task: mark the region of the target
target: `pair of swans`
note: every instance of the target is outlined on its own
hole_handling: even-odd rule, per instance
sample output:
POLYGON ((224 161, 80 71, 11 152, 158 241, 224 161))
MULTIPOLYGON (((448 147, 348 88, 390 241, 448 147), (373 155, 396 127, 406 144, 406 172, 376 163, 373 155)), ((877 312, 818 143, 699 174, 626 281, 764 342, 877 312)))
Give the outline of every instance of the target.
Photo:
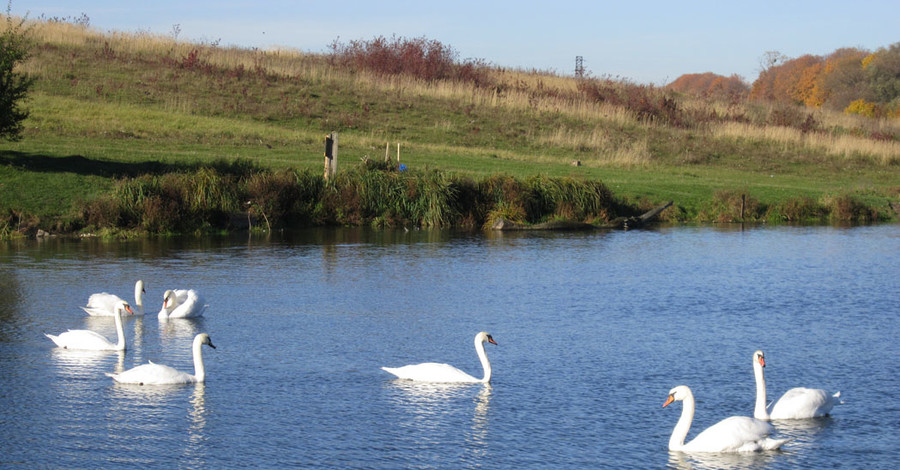
MULTIPOLYGON (((172 318, 194 318, 202 316, 207 306, 201 296, 194 289, 176 289, 165 291, 163 305, 157 316, 161 320, 166 320, 172 318)), ((113 316, 116 306, 120 303, 126 301, 114 294, 103 292, 90 295, 87 306, 81 308, 91 316, 113 316)), ((135 298, 134 307, 134 315, 144 315, 143 296, 146 292, 143 280, 138 280, 135 284, 134 294, 135 298)))
POLYGON ((105 374, 118 383, 144 385, 167 385, 197 383, 204 383, 206 375, 202 355, 202 346, 207 345, 214 349, 217 347, 213 344, 208 334, 201 333, 195 336, 192 345, 192 354, 194 365, 194 375, 183 372, 169 366, 150 362, 133 368, 118 374, 110 373, 105 374))
POLYGON ((753 355, 753 364, 757 390, 754 418, 735 416, 727 418, 706 429, 689 442, 684 442, 693 420, 695 408, 695 400, 689 386, 677 386, 671 390, 663 408, 675 401, 683 401, 682 413, 671 435, 668 447, 672 451, 697 452, 748 452, 777 449, 791 439, 774 439, 768 436, 775 430, 768 420, 810 419, 827 415, 836 404, 840 404, 840 392, 830 394, 824 390, 799 387, 790 389, 780 400, 766 407, 766 387, 764 375, 765 359, 762 351, 756 350, 753 355))
POLYGON ((756 384, 756 399, 754 411, 754 417, 761 420, 780 420, 816 418, 828 415, 834 406, 841 403, 840 392, 829 394, 826 390, 801 387, 791 388, 776 402, 767 405, 767 398, 766 383, 764 374, 765 360, 763 351, 758 350, 753 353, 753 365, 756 384))
POLYGON ((69 330, 58 335, 54 335, 46 334, 58 347, 68 349, 103 351, 124 351, 126 348, 126 343, 123 325, 122 315, 126 312, 133 315, 134 313, 130 306, 125 302, 121 300, 113 305, 113 315, 115 319, 115 323, 117 335, 117 342, 113 343, 100 334, 90 330, 69 330))
POLYGON ((774 439, 768 436, 774 431, 773 425, 758 419, 741 416, 733 416, 725 419, 707 428, 689 442, 684 443, 691 426, 695 410, 695 401, 692 391, 688 386, 680 385, 670 390, 668 398, 664 403, 663 408, 676 401, 682 401, 683 405, 682 413, 671 435, 668 445, 669 451, 696 452, 751 452, 778 449, 790 439, 774 439))
POLYGON ((470 375, 451 365, 442 363, 423 363, 394 368, 388 367, 381 368, 401 379, 423 382, 442 383, 490 383, 492 372, 491 365, 487 357, 484 344, 488 342, 492 344, 497 344, 490 334, 486 332, 479 332, 474 338, 474 345, 484 371, 484 376, 480 379, 470 375))

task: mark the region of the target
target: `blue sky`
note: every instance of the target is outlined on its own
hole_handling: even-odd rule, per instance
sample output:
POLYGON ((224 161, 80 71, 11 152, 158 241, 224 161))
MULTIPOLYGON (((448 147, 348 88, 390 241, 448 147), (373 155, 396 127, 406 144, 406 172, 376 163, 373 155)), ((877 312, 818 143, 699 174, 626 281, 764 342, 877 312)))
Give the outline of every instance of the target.
POLYGON ((259 47, 284 46, 310 52, 324 52, 337 37, 343 42, 380 36, 427 37, 454 48, 460 59, 477 58, 502 67, 548 70, 571 75, 577 55, 584 57, 584 67, 592 75, 626 78, 639 83, 665 84, 686 73, 738 74, 751 83, 758 75, 761 57, 768 51, 777 51, 792 58, 805 54, 826 55, 843 46, 875 50, 900 41, 900 1, 882 1, 710 1, 525 1, 361 1, 167 0, 140 1, 118 0, 13 0, 12 14, 31 18, 88 16, 91 26, 101 31, 150 32, 169 35, 179 30, 179 39, 210 42, 219 41, 222 46, 259 47))

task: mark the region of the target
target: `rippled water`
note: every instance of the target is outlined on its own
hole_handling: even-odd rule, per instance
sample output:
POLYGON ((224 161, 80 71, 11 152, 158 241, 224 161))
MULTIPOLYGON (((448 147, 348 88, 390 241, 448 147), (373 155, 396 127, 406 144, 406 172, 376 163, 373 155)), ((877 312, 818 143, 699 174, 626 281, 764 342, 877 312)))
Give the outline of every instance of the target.
POLYGON ((81 241, 17 242, 0 248, 0 466, 93 468, 123 465, 163 468, 216 468, 246 466, 377 468, 592 468, 603 467, 754 468, 893 467, 900 459, 899 356, 900 226, 853 228, 678 228, 631 232, 475 234, 429 231, 319 230, 277 237, 123 242, 81 241), (680 404, 661 409, 670 387, 687 383, 697 396, 697 413, 691 435, 729 415, 751 415, 755 393, 750 356, 756 348, 766 351, 769 394, 774 398, 795 385, 841 390, 845 402, 830 417, 777 428, 777 434, 795 438, 780 452, 734 456, 688 456, 666 451, 668 437, 680 413, 680 404), (126 319, 127 352, 90 354, 57 349, 44 334, 85 327, 115 338, 111 318, 88 318, 79 308, 91 293, 107 289, 130 300, 136 278, 147 284, 147 317, 126 319), (486 345, 495 371, 492 385, 415 385, 394 380, 379 368, 428 361, 449 362, 477 376, 482 375, 471 341, 479 330, 489 330, 500 345, 486 345), (154 387, 116 385, 104 374, 152 361, 191 371, 190 340, 197 332, 209 332, 218 349, 204 349, 208 377, 205 385, 154 387), (156 316, 165 288, 198 288, 211 304, 203 319, 158 323, 156 316))

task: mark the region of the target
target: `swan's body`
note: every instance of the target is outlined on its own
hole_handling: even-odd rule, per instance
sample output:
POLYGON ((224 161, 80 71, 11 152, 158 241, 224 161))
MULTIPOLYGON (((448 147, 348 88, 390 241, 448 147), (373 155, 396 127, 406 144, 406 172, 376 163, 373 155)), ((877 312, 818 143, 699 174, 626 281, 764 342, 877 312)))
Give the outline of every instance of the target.
POLYGON ((174 384, 201 383, 205 381, 205 369, 202 357, 202 346, 206 344, 215 349, 208 334, 202 333, 193 338, 192 351, 195 371, 194 375, 179 371, 169 366, 151 363, 138 366, 118 374, 106 373, 118 383, 145 385, 161 385, 174 384))
POLYGON ((735 416, 727 418, 711 426, 699 434, 688 443, 684 443, 693 420, 695 408, 695 399, 689 387, 685 386, 677 386, 670 391, 664 407, 675 401, 683 401, 683 411, 671 435, 668 446, 670 451, 696 452, 749 452, 778 449, 790 439, 773 439, 768 437, 774 430, 771 424, 754 418, 735 416))
POLYGON ((193 289, 177 289, 173 290, 167 290, 164 294, 164 300, 162 308, 157 316, 161 320, 172 318, 194 318, 202 316, 203 313, 208 305, 204 304, 204 299, 193 289))
POLYGON ((117 342, 113 343, 103 336, 96 332, 89 330, 69 330, 59 335, 54 335, 46 334, 58 347, 69 349, 105 351, 124 351, 126 347, 122 316, 123 312, 133 313, 131 308, 124 301, 120 301, 114 308, 114 314, 117 336, 117 342))
POLYGON ((480 332, 475 337, 474 345, 484 370, 484 377, 480 379, 472 376, 449 364, 437 363, 424 363, 394 368, 382 367, 382 369, 402 379, 424 382, 445 383, 490 383, 492 370, 484 348, 484 343, 489 342, 493 344, 497 344, 487 332, 480 332))
MULTIPOLYGON (((113 294, 104 292, 93 294, 89 297, 87 305, 81 308, 91 316, 113 316, 116 305, 120 302, 125 302, 123 299, 113 294)), ((135 298, 133 313, 134 315, 144 315, 143 301, 143 295, 145 292, 144 285, 142 280, 138 280, 135 284, 134 294, 135 298)))
POLYGON ((840 404, 840 392, 831 394, 824 390, 799 387, 788 390, 777 402, 767 405, 767 395, 765 378, 764 374, 765 360, 763 352, 758 350, 753 353, 753 363, 757 392, 754 414, 755 418, 762 420, 804 419, 826 416, 836 404, 840 404))

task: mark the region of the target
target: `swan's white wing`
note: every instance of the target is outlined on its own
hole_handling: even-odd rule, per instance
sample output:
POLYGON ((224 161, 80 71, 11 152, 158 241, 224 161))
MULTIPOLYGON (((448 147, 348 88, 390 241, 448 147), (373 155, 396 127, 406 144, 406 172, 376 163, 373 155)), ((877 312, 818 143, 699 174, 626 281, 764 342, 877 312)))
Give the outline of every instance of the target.
POLYGON ((85 312, 92 316, 113 316, 116 305, 120 302, 124 302, 125 301, 116 295, 103 292, 92 294, 89 298, 86 307, 81 307, 85 312))
POLYGON ((801 387, 789 389, 771 408, 770 415, 770 419, 804 419, 825 416, 830 412, 834 405, 840 403, 839 397, 839 393, 832 395, 821 389, 813 389, 801 387))
POLYGON ((448 364, 438 363, 420 363, 422 364, 409 365, 396 368, 382 367, 382 369, 402 379, 425 382, 444 383, 461 383, 480 382, 482 381, 448 364))
POLYGON ((114 374, 108 373, 107 375, 113 378, 116 382, 129 384, 150 385, 182 384, 195 382, 194 376, 177 370, 169 366, 158 364, 150 363, 141 365, 118 374, 114 374))
POLYGON ((706 429, 684 446, 683 450, 687 452, 747 452, 776 449, 785 443, 788 439, 780 440, 768 438, 774 428, 769 423, 749 417, 734 416, 723 420, 706 429))
POLYGON ((90 330, 70 330, 57 336, 46 334, 58 347, 69 349, 92 350, 113 350, 117 349, 117 345, 98 333, 90 330))

